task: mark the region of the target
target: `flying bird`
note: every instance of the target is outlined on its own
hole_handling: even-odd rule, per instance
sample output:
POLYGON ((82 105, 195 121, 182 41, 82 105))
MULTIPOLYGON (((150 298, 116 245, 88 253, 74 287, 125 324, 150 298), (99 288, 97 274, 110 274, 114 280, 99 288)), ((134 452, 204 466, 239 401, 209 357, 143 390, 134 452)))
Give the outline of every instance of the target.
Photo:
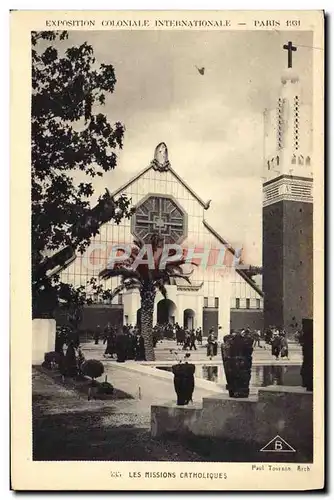
POLYGON ((201 75, 204 75, 205 69, 204 67, 200 68, 199 68, 196 66, 195 66, 198 71, 201 75))

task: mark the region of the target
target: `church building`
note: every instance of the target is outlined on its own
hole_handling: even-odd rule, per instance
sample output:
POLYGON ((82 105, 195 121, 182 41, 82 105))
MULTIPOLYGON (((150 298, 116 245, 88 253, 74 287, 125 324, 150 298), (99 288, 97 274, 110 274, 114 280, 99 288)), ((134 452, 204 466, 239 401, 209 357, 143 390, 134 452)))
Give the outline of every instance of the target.
POLYGON ((302 327, 303 320, 313 319, 313 202, 312 123, 311 106, 304 104, 301 83, 298 75, 292 67, 292 51, 297 52, 290 41, 284 48, 288 51, 288 68, 282 73, 280 90, 275 109, 267 112, 265 119, 265 158, 263 190, 263 280, 264 302, 264 328, 272 325, 285 328, 288 333, 292 334, 302 327))
MULTIPOLYGON (((170 164, 166 145, 162 143, 155 148, 154 158, 150 164, 112 194, 116 198, 123 194, 130 198, 136 210, 131 220, 124 220, 118 225, 113 222, 108 222, 101 226, 99 233, 93 240, 84 255, 79 255, 61 274, 62 281, 72 283, 76 286, 86 285, 88 280, 99 273, 106 265, 112 246, 119 244, 130 244, 135 240, 148 242, 151 234, 158 232, 164 239, 165 243, 180 244, 183 248, 194 249, 194 258, 199 257, 200 265, 194 268, 190 284, 183 280, 176 278, 174 283, 167 286, 167 299, 157 292, 153 324, 171 322, 190 328, 202 328, 205 336, 212 326, 220 340, 230 329, 246 327, 263 329, 263 293, 254 281, 250 279, 242 268, 238 268, 239 259, 236 251, 228 243, 205 219, 211 203, 203 201, 178 174, 170 164), (218 254, 221 260, 226 265, 218 265, 217 259, 218 254)), ((94 305, 85 308, 82 328, 94 329, 98 323, 102 329, 107 322, 136 325, 140 312, 140 292, 132 290, 114 298, 111 304, 103 303, 97 296, 94 305)), ((104 287, 114 289, 119 283, 119 278, 113 278, 102 283, 104 287)))

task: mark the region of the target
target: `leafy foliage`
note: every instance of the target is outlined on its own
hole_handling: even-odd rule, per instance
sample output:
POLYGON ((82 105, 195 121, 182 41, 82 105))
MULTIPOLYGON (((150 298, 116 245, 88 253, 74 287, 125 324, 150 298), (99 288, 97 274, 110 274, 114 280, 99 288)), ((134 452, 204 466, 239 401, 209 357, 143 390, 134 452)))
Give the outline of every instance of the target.
POLYGON ((50 352, 46 352, 44 355, 44 361, 42 365, 43 366, 46 368, 51 369, 53 365, 60 366, 62 361, 62 359, 61 355, 57 352, 52 351, 50 352))
POLYGON ((95 193, 91 179, 114 169, 117 161, 116 150, 123 147, 124 126, 119 122, 111 124, 101 110, 108 94, 114 93, 116 81, 113 65, 97 64, 92 47, 86 43, 63 50, 62 42, 68 38, 67 32, 50 32, 32 32, 31 168, 32 172, 32 256, 33 316, 50 315, 61 299, 66 302, 76 298, 80 301, 83 296, 82 291, 76 292, 72 287, 59 282, 59 275, 50 276, 45 265, 46 256, 68 246, 70 252, 84 252, 93 237, 98 233, 100 225, 108 220, 118 223, 125 217, 131 217, 130 201, 125 195, 113 200, 108 191, 99 198, 97 207, 91 209, 90 198, 95 193))
MULTIPOLYGON (((187 263, 194 265, 198 265, 194 262, 189 262, 187 258, 187 253, 185 249, 179 259, 162 265, 164 246, 163 241, 159 235, 153 235, 150 244, 152 251, 152 257, 154 266, 149 266, 149 260, 143 260, 138 266, 136 261, 141 252, 143 248, 143 244, 139 241, 135 241, 132 247, 130 256, 123 261, 116 262, 114 266, 101 271, 100 276, 103 280, 116 276, 121 276, 121 284, 113 290, 112 297, 113 297, 125 290, 139 289, 141 300, 140 330, 144 340, 145 352, 145 357, 147 361, 154 361, 153 330, 153 316, 154 302, 157 289, 162 294, 164 298, 167 298, 166 284, 173 284, 175 279, 179 278, 191 283, 189 277, 192 273, 185 273, 182 266, 187 263)), ((175 256, 177 250, 169 248, 168 257, 175 256)))
POLYGON ((104 366, 102 362, 97 360, 91 359, 84 362, 81 368, 83 374, 89 377, 94 380, 95 379, 101 376, 104 372, 104 366))
POLYGON ((97 394, 110 395, 112 395, 114 392, 114 387, 109 382, 105 381, 105 382, 100 383, 97 389, 97 394))
MULTIPOLYGON (((111 295, 113 297, 120 293, 124 290, 139 289, 139 292, 149 284, 161 292, 166 299, 167 295, 165 284, 172 284, 177 277, 186 281, 190 284, 191 282, 189 277, 192 273, 185 273, 181 265, 187 264, 187 254, 185 250, 177 261, 168 262, 164 265, 160 265, 163 257, 163 241, 158 239, 156 235, 153 235, 151 243, 153 257, 154 269, 150 268, 148 260, 143 262, 138 265, 135 262, 143 247, 143 243, 139 241, 134 241, 129 258, 123 261, 118 262, 111 268, 106 268, 100 272, 100 278, 107 279, 116 276, 121 276, 121 284, 115 289, 111 295)), ((174 256, 177 250, 169 249, 168 257, 174 256)), ((190 264, 196 265, 195 261, 190 264)))

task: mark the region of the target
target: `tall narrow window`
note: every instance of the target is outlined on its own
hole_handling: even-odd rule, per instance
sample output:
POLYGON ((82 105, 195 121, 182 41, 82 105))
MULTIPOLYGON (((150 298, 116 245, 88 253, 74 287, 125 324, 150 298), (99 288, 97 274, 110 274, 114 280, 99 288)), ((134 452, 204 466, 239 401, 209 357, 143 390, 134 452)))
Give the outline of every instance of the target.
POLYGON ((215 297, 215 308, 219 308, 219 297, 215 297))
POLYGON ((204 307, 208 307, 208 297, 204 297, 204 307))
POLYGON ((256 305, 257 309, 260 309, 261 308, 261 304, 260 299, 256 299, 256 305))
POLYGON ((240 307, 240 299, 238 298, 236 298, 236 309, 239 309, 240 307))
POLYGON ((249 309, 250 309, 250 299, 248 298, 246 298, 246 308, 249 309))

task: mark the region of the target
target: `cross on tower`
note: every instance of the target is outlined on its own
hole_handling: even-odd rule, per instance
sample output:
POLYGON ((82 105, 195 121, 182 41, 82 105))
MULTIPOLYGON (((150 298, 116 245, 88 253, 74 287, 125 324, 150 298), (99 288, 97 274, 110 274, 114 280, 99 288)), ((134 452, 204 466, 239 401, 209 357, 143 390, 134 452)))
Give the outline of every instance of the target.
POLYGON ((287 50, 288 52, 288 68, 292 68, 292 53, 293 51, 297 51, 297 48, 293 46, 292 42, 290 41, 289 40, 288 44, 283 45, 283 49, 287 50))

